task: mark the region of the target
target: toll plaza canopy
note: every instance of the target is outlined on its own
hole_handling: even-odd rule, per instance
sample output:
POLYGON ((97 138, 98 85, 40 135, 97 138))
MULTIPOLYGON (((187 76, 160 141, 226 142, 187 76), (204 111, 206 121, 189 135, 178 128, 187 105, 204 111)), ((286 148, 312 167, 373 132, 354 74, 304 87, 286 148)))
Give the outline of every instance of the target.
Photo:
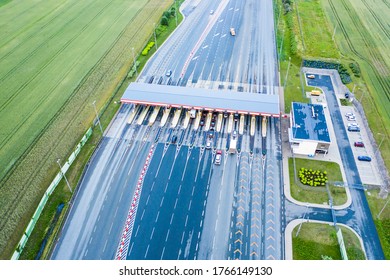
POLYGON ((129 103, 149 105, 192 109, 236 113, 279 117, 280 113, 279 102, 279 96, 254 93, 230 91, 231 90, 216 90, 164 85, 141 83, 131 83, 125 92, 121 99, 121 103, 129 103))

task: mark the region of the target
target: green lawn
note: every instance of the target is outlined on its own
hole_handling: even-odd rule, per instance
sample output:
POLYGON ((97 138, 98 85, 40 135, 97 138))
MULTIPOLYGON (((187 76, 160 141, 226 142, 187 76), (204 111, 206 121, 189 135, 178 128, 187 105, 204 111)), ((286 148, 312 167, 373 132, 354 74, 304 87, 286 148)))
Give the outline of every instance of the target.
MULTIPOLYGON (((330 257, 334 260, 340 260, 342 259, 337 239, 335 227, 329 225, 320 223, 303 223, 299 232, 298 237, 296 237, 299 227, 300 226, 295 227, 292 233, 293 251, 293 260, 321 260, 323 255, 330 257)), ((353 260, 364 260, 365 258, 358 238, 352 231, 345 227, 341 226, 343 237, 347 252, 348 259, 353 260)))
POLYGON ((2 33, 0 40, 0 117, 1 121, 0 138, 0 214, 0 259, 9 258, 43 193, 58 170, 56 158, 66 158, 90 125, 94 117, 92 102, 96 99, 98 110, 102 107, 122 83, 132 63, 132 46, 138 54, 153 31, 153 22, 158 22, 164 10, 171 4, 173 0, 98 1, 89 0, 81 1, 72 0, 46 1, 41 0, 31 1, 14 0, 0 7, 0 22, 2 33))
MULTIPOLYGON (((317 187, 308 187, 302 188, 299 184, 295 184, 294 175, 293 159, 289 158, 290 189, 292 197, 299 201, 304 202, 314 203, 321 204, 328 204, 329 198, 325 188, 317 187), (308 188, 313 189, 308 191, 308 188)), ((327 171, 328 177, 328 182, 338 181, 342 181, 342 177, 339 165, 337 163, 324 161, 314 160, 308 159, 296 158, 295 161, 297 174, 300 168, 310 168, 316 170, 327 171)), ((344 204, 347 200, 347 196, 344 188, 334 187, 331 183, 329 186, 330 190, 333 200, 333 205, 340 205, 344 204)), ((297 176, 297 180, 299 180, 298 175, 297 176)))
POLYGON ((378 196, 378 191, 370 190, 368 194, 366 191, 366 195, 371 211, 380 239, 383 251, 387 260, 390 260, 390 201, 386 206, 379 217, 377 216, 383 208, 385 204, 390 198, 390 195, 387 199, 383 199, 378 196))

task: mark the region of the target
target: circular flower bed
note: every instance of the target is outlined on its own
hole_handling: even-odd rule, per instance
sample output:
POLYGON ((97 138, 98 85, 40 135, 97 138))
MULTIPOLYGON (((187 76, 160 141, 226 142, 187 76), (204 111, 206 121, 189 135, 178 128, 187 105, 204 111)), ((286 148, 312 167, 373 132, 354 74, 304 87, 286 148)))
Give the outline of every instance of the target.
POLYGON ((326 171, 315 170, 304 168, 302 167, 299 171, 299 178, 301 183, 305 185, 317 187, 318 186, 325 186, 328 181, 327 175, 326 171))

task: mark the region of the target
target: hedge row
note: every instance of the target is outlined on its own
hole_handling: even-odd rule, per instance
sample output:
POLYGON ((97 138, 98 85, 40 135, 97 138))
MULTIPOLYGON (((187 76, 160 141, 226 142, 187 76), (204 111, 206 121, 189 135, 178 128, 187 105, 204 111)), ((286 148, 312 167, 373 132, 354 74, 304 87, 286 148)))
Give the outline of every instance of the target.
POLYGON ((350 75, 347 69, 343 64, 330 62, 326 62, 318 60, 304 60, 303 62, 303 66, 306 67, 324 69, 337 69, 340 76, 341 80, 344 84, 347 84, 352 82, 350 75))
POLYGON ((142 52, 142 55, 145 56, 147 55, 150 50, 155 44, 155 42, 153 41, 151 42, 149 42, 142 52))

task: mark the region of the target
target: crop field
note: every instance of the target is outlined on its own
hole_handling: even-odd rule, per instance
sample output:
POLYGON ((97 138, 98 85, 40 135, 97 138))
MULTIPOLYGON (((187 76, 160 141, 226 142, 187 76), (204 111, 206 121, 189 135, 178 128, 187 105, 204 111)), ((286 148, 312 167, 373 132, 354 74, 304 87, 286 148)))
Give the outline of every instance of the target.
POLYGON ((390 139, 390 55, 389 51, 390 39, 389 15, 390 13, 390 1, 386 0, 377 1, 357 0, 321 0, 327 15, 334 28, 336 26, 336 42, 342 54, 356 60, 359 64, 367 88, 363 85, 357 84, 358 91, 356 93, 359 100, 361 99, 371 128, 378 143, 382 140, 382 136, 377 133, 383 134, 387 140, 383 142, 381 149, 382 154, 388 168, 390 167, 390 144, 388 139, 390 139))
POLYGON ((80 1, 72 0, 30 1, 15 0, 11 1, 0 1, 0 175, 0 255, 0 259, 9 258, 43 193, 58 170, 56 161, 59 157, 64 161, 91 123, 95 115, 92 103, 95 99, 98 108, 102 107, 113 94, 127 73, 133 61, 131 47, 138 54, 153 30, 153 22, 158 22, 163 11, 171 4, 173 0, 107 0, 103 1, 87 0, 80 1))

